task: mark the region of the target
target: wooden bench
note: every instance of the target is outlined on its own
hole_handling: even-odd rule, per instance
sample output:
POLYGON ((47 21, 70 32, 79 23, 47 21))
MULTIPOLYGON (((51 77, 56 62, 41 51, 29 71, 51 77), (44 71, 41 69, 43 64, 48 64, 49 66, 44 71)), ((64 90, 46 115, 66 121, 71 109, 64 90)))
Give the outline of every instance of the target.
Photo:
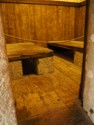
POLYGON ((10 62, 18 61, 22 61, 23 73, 24 74, 26 74, 31 72, 33 72, 29 70, 33 70, 33 71, 37 73, 35 74, 43 74, 53 72, 53 57, 54 53, 53 50, 47 48, 41 47, 32 43, 15 43, 11 44, 7 44, 7 53, 9 61, 10 62))
POLYGON ((82 65, 83 56, 84 46, 84 42, 82 41, 65 41, 67 42, 61 41, 54 41, 56 42, 52 41, 49 41, 48 45, 62 48, 69 49, 73 51, 74 51, 75 55, 74 53, 74 64, 75 64, 81 67, 82 65))
POLYGON ((49 41, 48 45, 54 46, 57 47, 64 48, 76 51, 81 52, 83 52, 84 44, 84 42, 82 41, 68 41, 64 42, 62 41, 58 41, 56 42, 55 40, 55 44, 53 41, 49 41))

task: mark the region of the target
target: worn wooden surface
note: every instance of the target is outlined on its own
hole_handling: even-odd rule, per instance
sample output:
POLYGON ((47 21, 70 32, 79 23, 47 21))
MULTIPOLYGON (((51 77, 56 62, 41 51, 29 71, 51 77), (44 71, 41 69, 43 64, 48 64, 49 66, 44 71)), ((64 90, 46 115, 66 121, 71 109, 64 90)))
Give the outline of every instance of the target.
MULTIPOLYGON (((4 30, 5 34, 9 34, 15 36, 25 39, 34 40, 36 40, 36 43, 42 46, 46 46, 47 45, 46 42, 38 42, 41 41, 46 41, 59 40, 63 40, 67 39, 67 40, 81 36, 85 35, 84 34, 85 13, 85 6, 81 7, 73 7, 54 5, 40 5, 36 3, 37 4, 25 4, 19 3, 21 4, 13 3, 2 3, 1 6, 3 21, 4 26, 4 30)), ((15 39, 16 38, 11 38, 6 36, 6 39, 7 43, 23 42, 27 42, 27 41, 15 39)))
POLYGON ((53 56, 50 57, 42 58, 37 59, 35 63, 36 64, 35 69, 36 69, 36 73, 39 75, 48 74, 49 72, 49 74, 54 72, 53 58, 53 56))
MULTIPOLYGON (((22 61, 14 61, 9 63, 9 68, 11 79, 11 80, 14 79, 18 79, 23 76, 24 72, 25 72, 23 67, 26 65, 24 65, 22 68, 22 61), (14 71, 15 71, 15 72, 14 73, 14 71)), ((32 70, 31 69, 31 71, 32 71, 32 70)))
POLYGON ((82 108, 80 104, 76 103, 73 103, 75 104, 62 108, 60 108, 56 111, 50 112, 46 114, 44 114, 39 117, 34 118, 26 120, 25 120, 18 122, 18 125, 93 125, 89 118, 88 118, 86 114, 82 108))
POLYGON ((80 7, 86 5, 86 0, 61 0, 63 1, 59 0, 0 0, 1 3, 18 3, 31 4, 39 4, 43 5, 41 4, 46 5, 58 5, 63 6, 61 5, 66 6, 67 6, 71 7, 69 6, 74 7, 80 7))
POLYGON ((54 41, 49 41, 50 43, 48 43, 48 45, 55 46, 55 47, 60 47, 60 48, 67 48, 67 49, 70 49, 75 51, 80 51, 80 52, 83 52, 83 49, 84 49, 84 42, 83 41, 65 41, 65 42, 62 41, 62 42, 61 41, 60 42, 59 41, 55 41, 55 44, 54 41), (52 43, 51 43, 52 42, 52 43))
POLYGON ((53 56, 54 53, 52 49, 51 51, 50 49, 38 46, 32 43, 17 43, 13 44, 8 44, 6 45, 7 49, 7 54, 10 62, 11 61, 15 61, 29 58, 41 58, 51 56, 53 56))
POLYGON ((76 50, 74 57, 74 64, 80 67, 82 67, 83 61, 83 53, 77 52, 76 50))
MULTIPOLYGON (((29 119, 31 119, 39 116, 40 118, 40 115, 46 114, 53 111, 54 109, 55 111, 58 110, 60 108, 64 108, 67 106, 72 104, 77 101, 79 93, 80 82, 81 72, 81 68, 80 68, 76 66, 72 63, 67 61, 64 59, 57 56, 55 56, 54 59, 54 67, 55 69, 53 73, 51 74, 42 75, 38 75, 38 76, 33 74, 33 75, 22 76, 19 78, 14 78, 14 80, 12 80, 12 88, 14 96, 17 115, 18 120, 29 119)), ((18 69, 21 67, 17 68, 17 73, 18 71, 18 69)), ((15 71, 14 70, 16 76, 16 69, 15 71)))
MULTIPOLYGON (((33 74, 28 76, 18 78, 14 78, 11 85, 12 85, 13 95, 14 93, 15 104, 18 121, 19 125, 55 125, 53 124, 60 125, 92 125, 88 118, 82 109, 81 109, 78 98, 79 92, 80 81, 81 73, 81 68, 80 68, 76 66, 72 63, 60 57, 56 56, 54 56, 54 62, 55 72, 50 75, 50 74, 43 75, 37 76, 33 74)), ((14 70, 15 74, 16 76, 16 72, 14 70)))
MULTIPOLYGON (((86 10, 86 6, 82 6, 84 7, 76 8, 75 13, 75 37, 79 37, 84 35, 85 27, 85 20, 86 10)), ((82 41, 85 39, 83 38, 78 39, 81 41, 82 41)))
MULTIPOLYGON (((75 15, 76 17, 75 13, 77 8, 73 7, 57 6, 51 5, 53 6, 47 5, 28 4, 15 4, 11 3, 11 4, 2 3, 1 6, 3 17, 4 28, 5 34, 8 34, 16 36, 24 39, 35 40, 39 40, 37 43, 44 46, 46 43, 47 42, 43 43, 39 42, 40 40, 45 41, 60 40, 71 39, 75 37, 75 15)), ((14 38, 6 37, 7 44, 8 43, 23 42, 27 42, 27 41, 15 39, 14 38)), ((82 13, 81 10, 80 13, 82 13)), ((79 26, 77 29, 78 30, 79 26)), ((79 24, 80 26, 80 23, 79 24)))

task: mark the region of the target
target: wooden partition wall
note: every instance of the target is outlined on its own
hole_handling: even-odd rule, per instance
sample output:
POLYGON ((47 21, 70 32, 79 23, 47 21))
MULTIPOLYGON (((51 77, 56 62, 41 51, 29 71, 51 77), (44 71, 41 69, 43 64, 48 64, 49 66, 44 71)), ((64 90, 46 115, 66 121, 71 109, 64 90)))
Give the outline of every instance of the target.
MULTIPOLYGON (((75 37, 79 37, 84 35, 85 23, 86 7, 87 6, 85 6, 78 8, 76 6, 75 11, 75 28, 74 33, 75 31, 75 37)), ((79 40, 83 40, 85 39, 81 39, 79 40)))
MULTIPOLYGON (((3 22, 4 26, 4 30, 5 34, 8 34, 25 39, 33 40, 46 41, 44 42, 51 40, 49 41, 56 40, 63 40, 75 38, 81 36, 83 36, 84 32, 85 13, 85 4, 81 4, 81 7, 78 3, 67 5, 66 3, 66 5, 62 3, 61 5, 59 4, 49 4, 29 3, 29 5, 27 1, 27 3, 21 3, 23 2, 17 3, 13 3, 8 2, 8 3, 1 3, 3 22)), ((27 42, 28 41, 18 40, 13 38, 7 37, 6 38, 7 43, 23 42, 27 42)), ((44 45, 45 44, 39 43, 40 45, 44 45)), ((11 1, 13 0, 9 0, 11 1)))

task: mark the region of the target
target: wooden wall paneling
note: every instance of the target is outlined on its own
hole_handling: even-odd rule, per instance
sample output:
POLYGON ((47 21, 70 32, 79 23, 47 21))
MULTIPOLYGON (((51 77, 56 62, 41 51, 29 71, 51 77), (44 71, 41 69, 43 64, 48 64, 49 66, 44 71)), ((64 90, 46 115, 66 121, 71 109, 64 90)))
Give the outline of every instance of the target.
MULTIPOLYGON (((62 19, 62 32, 61 33, 63 34, 61 36, 63 41, 65 39, 65 35, 66 33, 65 33, 65 13, 64 13, 64 9, 65 7, 62 6, 62 18, 61 19, 62 19)), ((60 16, 61 17, 61 16, 60 16)))
POLYGON ((79 11, 80 8, 76 8, 75 15, 75 37, 79 37, 81 33, 79 35, 79 31, 80 27, 78 28, 80 22, 79 21, 80 14, 79 11))
POLYGON ((68 27, 69 29, 68 24, 68 13, 69 15, 68 11, 68 7, 67 6, 65 10, 65 6, 63 9, 63 28, 64 38, 62 39, 67 40, 68 38, 68 27))
POLYGON ((57 31, 58 25, 58 7, 57 6, 53 6, 52 8, 53 14, 52 16, 53 18, 52 22, 53 26, 53 40, 58 40, 58 35, 60 31, 57 31))
MULTIPOLYGON (((19 22, 20 20, 21 33, 22 33, 21 36, 23 39, 29 39, 30 38, 29 35, 30 30, 29 19, 29 8, 27 4, 21 4, 19 7, 20 11, 20 15, 19 22)), ((28 42, 26 41, 21 41, 24 42, 28 42)))
POLYGON ((68 22, 69 20, 68 25, 68 39, 73 39, 74 37, 75 30, 74 32, 75 26, 75 8, 73 7, 69 7, 69 11, 68 14, 69 12, 68 22))
MULTIPOLYGON (((4 33, 8 34, 8 15, 7 11, 6 4, 1 4, 2 17, 3 25, 4 29, 4 33)), ((8 40, 9 37, 5 37, 8 44, 10 42, 8 41, 9 39, 8 40)))
POLYGON ((42 12, 42 16, 41 25, 42 35, 41 40, 44 41, 43 46, 45 46, 46 48, 47 44, 46 45, 47 37, 46 38, 47 31, 47 24, 46 26, 47 22, 46 11, 46 6, 43 5, 41 9, 43 10, 41 10, 42 12))
MULTIPOLYGON (((15 11, 15 4, 6 4, 6 9, 7 7, 6 13, 8 13, 7 17, 8 15, 8 34, 14 36, 16 36, 16 24, 15 11)), ((14 38, 9 37, 8 40, 9 38, 9 43, 15 43, 16 41, 16 39, 14 38)))
MULTIPOLYGON (((15 4, 15 11, 16 25, 16 32, 18 32, 14 35, 16 36, 17 33, 17 36, 17 37, 22 38, 22 33, 21 26, 22 28, 21 21, 22 23, 21 19, 21 17, 20 13, 21 15, 20 9, 20 5, 19 4, 15 4)), ((18 43, 23 42, 22 40, 16 39, 17 44, 18 43)))
POLYGON ((47 5, 46 10, 46 12, 47 16, 46 14, 47 18, 46 22, 47 28, 47 33, 46 36, 47 34, 46 38, 47 36, 47 41, 52 40, 53 40, 53 13, 52 6, 47 5))
POLYGON ((57 25, 58 38, 59 40, 63 40, 63 10, 62 6, 58 6, 57 9, 58 9, 57 20, 58 21, 57 23, 58 27, 57 25))
MULTIPOLYGON (((42 10, 41 9, 42 5, 35 5, 35 20, 36 34, 36 40, 41 40, 42 34, 42 28, 41 30, 42 26, 42 21, 41 23, 42 17, 42 10)), ((42 45, 42 43, 40 42, 37 44, 42 45)))
MULTIPOLYGON (((26 4, 12 4, 6 3, 8 4, 2 4, 3 19, 5 32, 8 34, 9 34, 20 37, 26 39, 43 41, 47 42, 45 41, 59 40, 70 39, 74 38, 74 34, 76 38, 77 37, 81 36, 83 32, 82 28, 84 24, 85 8, 85 7, 78 8, 72 7, 58 6, 48 5, 44 5, 26 4)), ((10 39, 6 42, 10 43, 13 42, 26 42, 28 41, 17 40, 16 38, 16 41, 12 38, 7 38, 10 39)), ((41 45, 43 45, 43 43, 38 43, 41 45)))
POLYGON ((78 30, 79 20, 79 16, 80 12, 79 14, 79 8, 76 8, 75 11, 75 37, 79 37, 78 31, 79 29, 78 30))
MULTIPOLYGON (((84 6, 80 8, 80 13, 82 13, 80 17, 80 21, 81 19, 80 23, 81 24, 79 29, 80 31, 78 32, 82 31, 81 34, 82 35, 84 35, 85 29, 85 20, 86 10, 86 6, 84 6), (81 26, 82 24, 83 28, 81 26), (81 17, 82 17, 83 18, 81 18, 81 17)), ((84 40, 84 39, 83 38, 83 40, 84 40)))
MULTIPOLYGON (((75 37, 79 37, 84 35, 85 21, 85 14, 86 6, 82 6, 84 7, 76 8, 75 16, 76 14, 75 21, 75 37)), ((79 40, 84 40, 82 38, 79 40)))
POLYGON ((35 20, 35 5, 30 4, 29 7, 29 16, 30 30, 30 34, 29 32, 30 36, 30 40, 35 40, 36 38, 36 33, 35 20))

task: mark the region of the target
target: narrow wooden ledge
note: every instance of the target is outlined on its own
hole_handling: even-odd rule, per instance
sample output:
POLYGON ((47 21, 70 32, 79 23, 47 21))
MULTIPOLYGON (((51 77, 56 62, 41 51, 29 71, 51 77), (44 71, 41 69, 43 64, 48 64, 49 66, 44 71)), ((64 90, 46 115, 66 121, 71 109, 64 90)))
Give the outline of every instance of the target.
POLYGON ((0 0, 1 3, 12 3, 25 4, 35 4, 46 5, 50 5, 63 6, 77 7, 85 6, 86 5, 86 1, 80 2, 81 3, 74 2, 70 2, 58 1, 52 0, 54 1, 50 0, 0 0))

